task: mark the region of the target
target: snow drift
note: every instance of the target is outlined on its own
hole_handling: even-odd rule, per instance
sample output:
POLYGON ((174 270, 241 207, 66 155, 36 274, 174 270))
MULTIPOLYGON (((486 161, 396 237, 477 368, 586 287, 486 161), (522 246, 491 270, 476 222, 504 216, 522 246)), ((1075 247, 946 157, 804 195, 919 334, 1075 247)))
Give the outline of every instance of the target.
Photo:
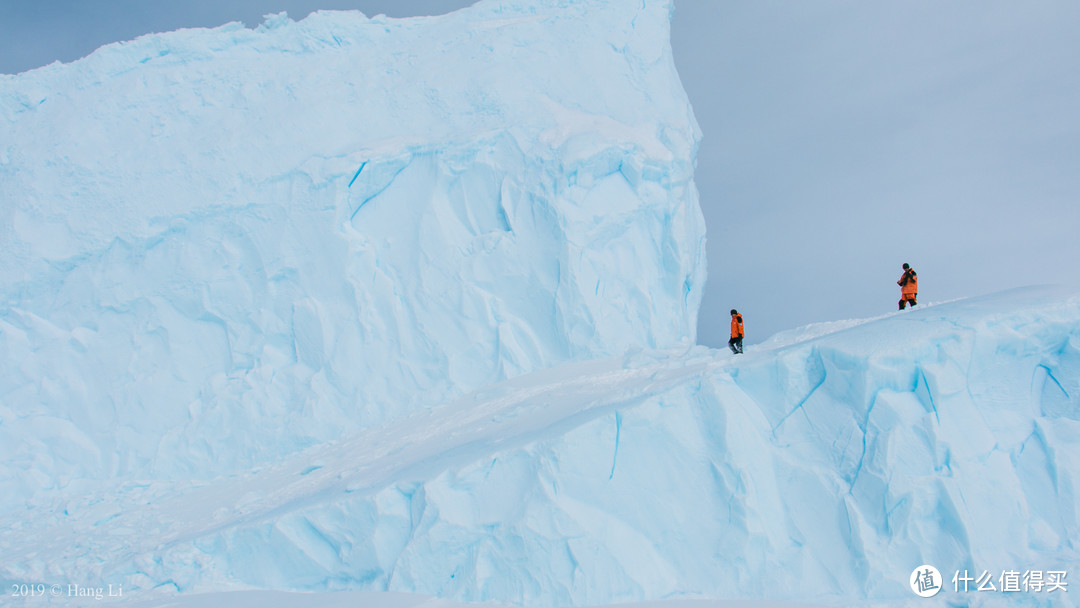
MULTIPOLYGON (((667 2, 485 2, 444 17, 396 20, 320 12, 297 24, 278 15, 253 32, 237 25, 152 36, 104 48, 82 61, 0 78, 0 474, 0 582, 123 585, 126 601, 153 601, 155 595, 241 589, 395 591, 533 606, 580 605, 687 597, 902 603, 913 598, 906 579, 922 563, 951 571, 1064 570, 1077 563, 1080 414, 1080 297, 1067 291, 1027 290, 780 336, 740 359, 692 345, 704 276, 703 226, 692 178, 698 130, 670 58, 667 2)), ((1067 594, 961 595, 946 587, 953 604, 1069 602, 1067 594)))

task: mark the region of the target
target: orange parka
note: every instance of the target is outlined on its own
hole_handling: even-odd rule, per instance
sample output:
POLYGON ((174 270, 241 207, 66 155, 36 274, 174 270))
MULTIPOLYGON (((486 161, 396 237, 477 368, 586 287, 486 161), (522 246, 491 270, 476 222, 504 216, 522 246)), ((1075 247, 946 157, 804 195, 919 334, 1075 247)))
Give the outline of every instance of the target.
POLYGON ((745 336, 743 321, 741 314, 732 315, 731 326, 731 338, 744 338, 745 336))
POLYGON ((906 299, 913 298, 918 292, 918 282, 917 275, 913 268, 908 268, 904 273, 898 283, 902 289, 902 295, 906 299))

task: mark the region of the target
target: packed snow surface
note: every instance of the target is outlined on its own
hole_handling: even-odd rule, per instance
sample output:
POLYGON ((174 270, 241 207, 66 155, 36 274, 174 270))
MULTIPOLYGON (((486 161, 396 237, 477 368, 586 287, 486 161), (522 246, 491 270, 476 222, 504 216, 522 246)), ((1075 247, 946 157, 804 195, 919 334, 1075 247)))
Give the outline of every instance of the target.
MULTIPOLYGON (((316 591, 327 605, 360 601, 402 606, 475 602, 544 606, 745 598, 763 602, 900 605, 914 600, 907 578, 922 563, 952 572, 1066 571, 1080 563, 1076 488, 1080 485, 1080 295, 1055 289, 1030 289, 798 330, 737 357, 692 345, 704 276, 704 230, 692 177, 698 130, 673 66, 668 41, 669 1, 526 2, 487 1, 443 17, 400 20, 321 12, 297 23, 280 14, 253 31, 237 24, 151 36, 103 48, 84 60, 0 78, 0 479, 0 576, 6 601, 60 605, 114 601, 136 605, 300 605, 316 591), (123 588, 123 596, 97 600, 76 591, 123 588)), ((1072 605, 1068 592, 964 593, 945 581, 941 597, 955 605, 1072 605)))

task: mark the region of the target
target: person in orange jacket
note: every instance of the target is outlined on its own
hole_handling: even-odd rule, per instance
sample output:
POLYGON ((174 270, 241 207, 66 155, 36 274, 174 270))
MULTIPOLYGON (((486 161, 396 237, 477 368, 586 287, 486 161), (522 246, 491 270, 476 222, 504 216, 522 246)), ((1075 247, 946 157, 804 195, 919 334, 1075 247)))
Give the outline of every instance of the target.
POLYGON ((899 302, 899 310, 904 310, 907 302, 913 307, 917 305, 918 285, 917 273, 910 267, 908 263, 902 265, 904 272, 897 284, 901 286, 901 298, 899 302))
POLYGON ((732 317, 731 324, 731 338, 729 341, 729 346, 734 354, 743 354, 743 339, 745 334, 742 315, 732 308, 730 312, 732 317))

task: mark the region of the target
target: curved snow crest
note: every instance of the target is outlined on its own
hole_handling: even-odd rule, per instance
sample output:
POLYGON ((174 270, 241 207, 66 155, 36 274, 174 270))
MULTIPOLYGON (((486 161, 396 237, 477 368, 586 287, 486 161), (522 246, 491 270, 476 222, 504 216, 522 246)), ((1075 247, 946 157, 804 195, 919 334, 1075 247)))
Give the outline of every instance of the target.
MULTIPOLYGON (((429 481, 401 483, 373 497, 299 512, 274 524, 297 535, 292 556, 319 572, 321 539, 343 533, 345 521, 373 521, 363 534, 345 534, 373 587, 424 592, 457 599, 510 601, 524 605, 586 605, 692 595, 902 605, 912 602, 906 579, 916 566, 930 562, 943 571, 1066 570, 1080 561, 1075 541, 1080 535, 1077 505, 1080 468, 1080 295, 1042 289, 1022 290, 899 314, 798 345, 733 359, 725 353, 692 351, 626 358, 622 365, 638 370, 661 364, 686 380, 655 395, 656 375, 622 381, 621 391, 643 397, 596 410, 575 428, 515 447, 507 446, 467 466, 454 466, 429 481)), ((246 565, 243 551, 219 563, 253 585, 273 584, 246 565)), ((999 600, 955 595, 963 603, 995 605, 999 600)), ((1022 606, 1042 598, 1011 598, 1000 603, 1022 606)), ((244 542, 240 531, 221 536, 224 543, 244 542)), ((356 570, 333 568, 327 582, 356 570)))
MULTIPOLYGON (((838 320, 812 323, 805 326, 779 332, 771 336, 759 344, 756 349, 772 350, 809 341, 832 334, 844 331, 869 323, 879 321, 893 317, 911 313, 902 311, 893 311, 873 317, 838 320)), ((918 310, 923 310, 944 304, 948 304, 964 300, 964 298, 957 299, 940 302, 925 301, 918 306, 918 310)), ((912 313, 917 309, 909 309, 912 313)))
POLYGON ((699 132, 671 59, 668 37, 670 2, 551 2, 486 2, 442 17, 399 20, 365 17, 357 12, 319 12, 298 23, 277 15, 255 31, 233 24, 210 30, 182 30, 106 47, 82 60, 0 79, 0 395, 4 395, 0 478, 20 489, 0 502, 14 507, 26 493, 84 478, 211 476, 234 472, 522 373, 640 346, 668 348, 693 342, 704 279, 704 226, 692 178, 699 132))
MULTIPOLYGON (((494 385, 353 440, 317 446, 289 461, 193 488, 156 484, 101 493, 112 499, 44 497, 34 511, 65 516, 14 525, 3 550, 4 577, 19 581, 71 577, 121 581, 134 593, 145 593, 165 580, 183 592, 244 587, 315 590, 385 590, 429 594, 462 601, 494 601, 528 606, 593 605, 667 598, 748 598, 846 605, 915 605, 906 579, 915 567, 928 562, 943 571, 1067 570, 1078 561, 1080 451, 1080 294, 1035 288, 901 313, 777 350, 756 349, 741 358, 699 347, 669 351, 638 351, 607 359, 566 364, 494 385), (67 530, 96 530, 72 540, 67 530)), ((966 606, 1035 605, 1042 597, 958 595, 947 582, 946 599, 966 606)), ((1068 607, 1065 594, 1048 598, 1068 607)))

